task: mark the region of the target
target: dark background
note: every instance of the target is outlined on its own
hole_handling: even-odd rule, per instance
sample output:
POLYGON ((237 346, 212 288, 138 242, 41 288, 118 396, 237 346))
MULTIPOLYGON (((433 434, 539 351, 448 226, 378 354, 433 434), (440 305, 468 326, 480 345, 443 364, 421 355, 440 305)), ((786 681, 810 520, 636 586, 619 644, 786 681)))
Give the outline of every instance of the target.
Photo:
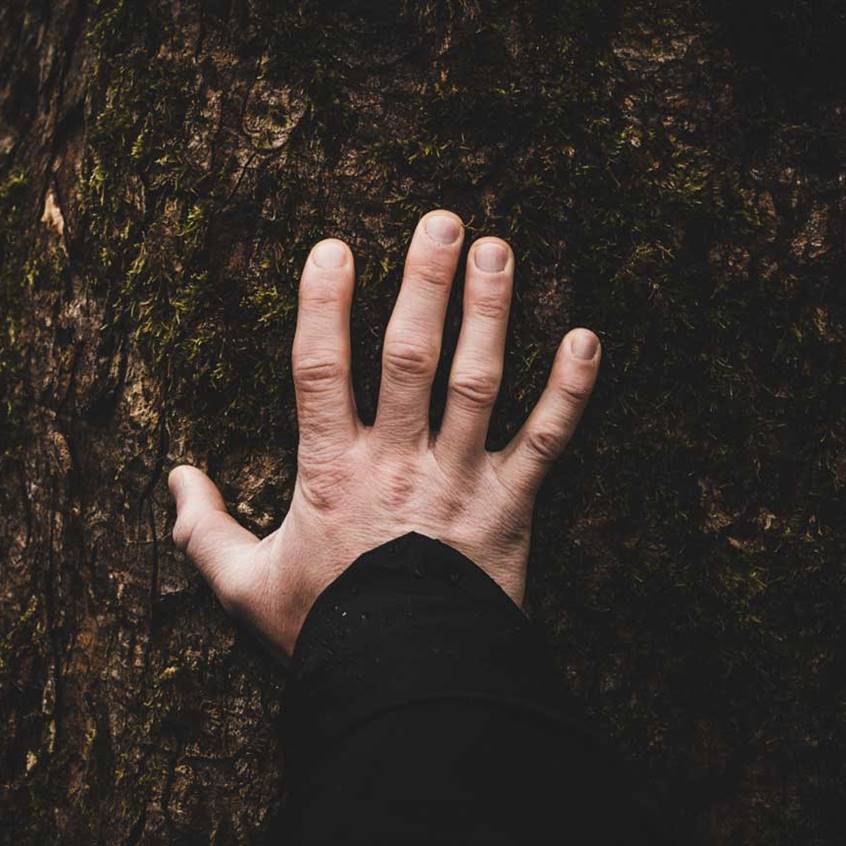
MULTIPOLYGON (((278 745, 284 675, 226 615, 168 538, 173 518, 164 478, 174 462, 190 460, 210 470, 239 519, 261 534, 282 519, 294 478, 296 429, 289 360, 298 276, 308 250, 319 237, 340 236, 354 249, 359 279, 353 321, 358 398, 365 417, 374 413, 381 341, 411 231, 422 212, 444 206, 463 216, 469 238, 495 233, 510 240, 518 261, 506 376, 490 441, 497 448, 516 430, 541 391, 559 336, 576 324, 593 328, 605 346, 599 385, 578 434, 541 493, 530 572, 530 603, 554 642, 560 668, 600 730, 610 733, 685 823, 689 844, 816 844, 844 842, 846 753, 844 353, 846 194, 846 27, 842 2, 402 2, 42 1, 0 7, 0 621, 2 837, 9 844, 272 843, 283 776, 278 745)), ((451 317, 446 355, 455 342, 457 311, 451 317)))

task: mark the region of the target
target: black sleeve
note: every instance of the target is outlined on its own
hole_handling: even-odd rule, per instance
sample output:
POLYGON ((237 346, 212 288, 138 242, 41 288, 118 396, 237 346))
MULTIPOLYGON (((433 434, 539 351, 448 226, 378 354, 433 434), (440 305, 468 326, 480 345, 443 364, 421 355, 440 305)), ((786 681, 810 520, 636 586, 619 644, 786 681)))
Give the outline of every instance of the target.
POLYGON ((584 729, 560 690, 541 633, 487 574, 454 548, 413 531, 362 555, 318 597, 304 624, 293 655, 285 707, 286 799, 284 844, 530 844, 534 843, 653 844, 669 842, 627 781, 614 757, 584 729))

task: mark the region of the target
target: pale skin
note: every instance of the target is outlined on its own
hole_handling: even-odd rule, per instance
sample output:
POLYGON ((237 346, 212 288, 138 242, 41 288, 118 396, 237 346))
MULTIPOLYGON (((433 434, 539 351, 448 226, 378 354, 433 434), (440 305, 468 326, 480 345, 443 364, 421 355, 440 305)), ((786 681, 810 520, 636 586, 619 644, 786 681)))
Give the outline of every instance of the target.
POLYGON ((332 237, 315 244, 302 271, 292 362, 299 428, 297 477, 290 507, 280 527, 260 540, 231 517, 216 486, 201 470, 184 464, 170 471, 169 485, 178 509, 172 538, 201 571, 225 608, 246 623, 279 655, 291 655, 306 615, 317 596, 362 553, 412 530, 452 545, 480 566, 519 607, 523 607, 534 498, 545 475, 571 439, 596 380, 601 354, 599 338, 587 328, 572 328, 559 344, 545 390, 524 425, 502 451, 488 452, 485 447, 491 411, 500 387, 515 259, 508 243, 491 235, 477 239, 469 249, 466 265, 462 326, 451 367, 446 407, 439 432, 429 431, 429 402, 440 351, 445 313, 464 238, 464 225, 457 214, 438 208, 421 217, 408 250, 400 292, 385 334, 377 414, 373 426, 365 426, 358 417, 352 388, 349 326, 354 284, 354 258, 348 245, 332 237))

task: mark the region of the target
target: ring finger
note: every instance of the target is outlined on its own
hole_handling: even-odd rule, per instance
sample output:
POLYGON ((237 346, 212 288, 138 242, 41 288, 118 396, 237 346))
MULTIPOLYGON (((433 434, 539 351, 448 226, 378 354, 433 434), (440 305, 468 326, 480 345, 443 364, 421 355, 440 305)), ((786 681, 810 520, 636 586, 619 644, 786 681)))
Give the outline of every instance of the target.
POLYGON ((435 449, 451 463, 465 463, 484 450, 490 417, 501 383, 504 353, 513 282, 514 260, 512 252, 507 243, 496 237, 477 240, 470 251, 467 264, 462 325, 450 375, 446 409, 435 449))

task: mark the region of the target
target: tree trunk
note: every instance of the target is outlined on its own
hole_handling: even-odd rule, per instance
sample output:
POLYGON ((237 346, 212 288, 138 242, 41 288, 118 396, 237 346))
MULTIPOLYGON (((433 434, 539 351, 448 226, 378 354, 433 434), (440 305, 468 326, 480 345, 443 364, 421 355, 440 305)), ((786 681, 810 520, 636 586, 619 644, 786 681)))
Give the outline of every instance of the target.
MULTIPOLYGON (((164 480, 173 464, 191 460, 216 477, 233 512, 254 532, 268 532, 283 518, 296 474, 296 426, 289 365, 299 271, 310 246, 324 235, 344 238, 354 250, 358 277, 353 327, 357 403, 364 420, 372 420, 378 389, 380 339, 397 289, 408 238, 419 215, 439 205, 460 213, 471 237, 498 233, 516 249, 517 275, 507 366, 489 446, 497 449, 517 430, 540 392, 559 337, 574 324, 597 330, 605 348, 600 385, 579 433, 541 492, 529 579, 531 607, 554 641, 557 660, 599 730, 612 735, 683 821, 689 843, 833 842, 846 826, 840 795, 845 749, 843 658, 836 650, 844 619, 844 196, 846 145, 842 11, 837 2, 751 4, 679 2, 660 15, 651 3, 442 0, 391 3, 246 0, 43 0, 0 8, 0 457, 2 836, 7 843, 273 843, 285 772, 279 738, 284 671, 232 622, 170 540, 173 515, 164 480)), ((449 314, 445 356, 455 347, 459 292, 449 314)), ((443 367, 432 404, 435 425, 444 403, 443 367)))

